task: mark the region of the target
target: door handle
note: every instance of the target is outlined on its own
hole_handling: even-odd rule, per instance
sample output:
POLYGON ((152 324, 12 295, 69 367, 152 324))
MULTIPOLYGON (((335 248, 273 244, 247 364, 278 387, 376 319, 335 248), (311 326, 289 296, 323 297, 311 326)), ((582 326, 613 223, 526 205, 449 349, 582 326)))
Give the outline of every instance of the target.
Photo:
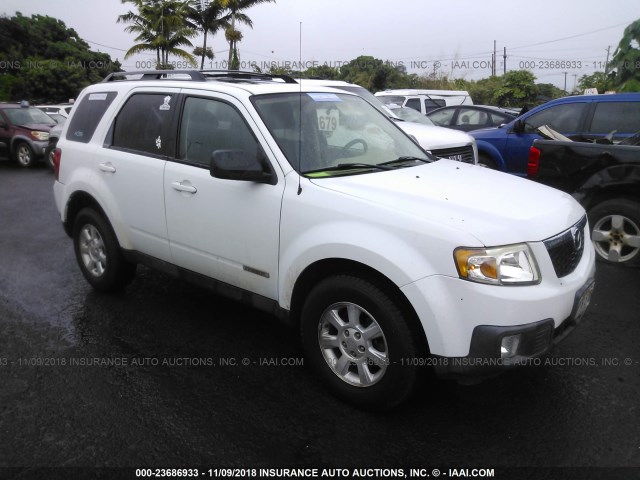
POLYGON ((99 165, 99 169, 104 172, 109 173, 115 173, 116 169, 111 162, 107 162, 105 163, 100 163, 99 165))
POLYGON ((182 183, 185 182, 189 182, 187 181, 176 181, 171 183, 172 188, 173 188, 178 191, 183 192, 195 194, 197 192, 197 188, 194 186, 187 183, 182 183))

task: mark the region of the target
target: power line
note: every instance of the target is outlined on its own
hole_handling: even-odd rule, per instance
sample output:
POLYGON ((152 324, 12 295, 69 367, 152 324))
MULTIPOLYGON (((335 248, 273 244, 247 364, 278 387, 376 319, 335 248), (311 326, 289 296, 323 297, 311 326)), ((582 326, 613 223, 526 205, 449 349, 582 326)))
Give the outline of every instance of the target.
POLYGON ((580 37, 589 35, 603 31, 628 25, 628 23, 623 23, 584 33, 561 38, 553 40, 546 41, 533 44, 516 47, 510 47, 510 51, 511 50, 526 48, 558 42, 566 40, 580 37))

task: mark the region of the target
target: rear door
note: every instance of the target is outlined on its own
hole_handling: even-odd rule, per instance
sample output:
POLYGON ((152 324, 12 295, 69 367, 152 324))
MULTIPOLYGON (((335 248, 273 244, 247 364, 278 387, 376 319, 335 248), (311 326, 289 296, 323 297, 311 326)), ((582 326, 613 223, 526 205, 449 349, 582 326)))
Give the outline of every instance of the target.
POLYGON ((277 299, 280 210, 284 188, 284 179, 274 159, 270 159, 278 176, 277 185, 270 185, 244 181, 219 179, 211 176, 209 166, 212 153, 217 150, 241 150, 257 156, 261 151, 270 156, 268 148, 263 148, 264 140, 244 106, 231 96, 220 94, 204 97, 200 92, 183 90, 184 98, 177 141, 178 146, 175 158, 167 163, 164 184, 167 226, 174 263, 184 268, 272 299, 277 299))
POLYGON ((171 260, 165 217, 163 180, 167 156, 172 155, 175 142, 170 130, 176 108, 179 90, 174 88, 157 89, 139 88, 131 94, 115 117, 105 140, 105 147, 97 149, 94 166, 107 186, 106 190, 111 196, 107 204, 117 212, 108 212, 109 218, 118 219, 123 223, 133 249, 154 257, 167 261, 171 260))
POLYGON ((606 101, 594 102, 593 108, 588 120, 588 125, 583 136, 583 140, 588 141, 596 140, 610 135, 615 143, 640 131, 640 102, 628 101, 612 101, 608 99, 606 101))
POLYGON ((558 104, 521 117, 524 122, 524 132, 518 134, 512 130, 508 133, 505 147, 503 151, 508 172, 526 176, 529 152, 534 140, 542 137, 536 132, 537 128, 543 125, 548 125, 555 130, 570 138, 578 138, 583 130, 584 121, 589 103, 589 101, 558 104))

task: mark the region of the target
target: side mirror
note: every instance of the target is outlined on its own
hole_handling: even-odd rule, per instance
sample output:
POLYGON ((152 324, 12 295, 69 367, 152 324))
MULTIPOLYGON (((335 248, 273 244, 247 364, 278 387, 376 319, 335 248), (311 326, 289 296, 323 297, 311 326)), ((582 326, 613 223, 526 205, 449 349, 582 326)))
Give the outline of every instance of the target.
POLYGON ((519 134, 524 133, 525 129, 525 124, 526 123, 521 120, 516 120, 512 128, 512 131, 519 134))
POLYGON ((233 150, 215 150, 212 155, 210 162, 210 176, 222 179, 244 181, 275 185, 277 182, 277 177, 273 172, 261 148, 256 155, 243 150, 233 150))
POLYGON ((0 128, 5 129, 5 130, 8 129, 8 124, 4 123, 0 123, 0 128))

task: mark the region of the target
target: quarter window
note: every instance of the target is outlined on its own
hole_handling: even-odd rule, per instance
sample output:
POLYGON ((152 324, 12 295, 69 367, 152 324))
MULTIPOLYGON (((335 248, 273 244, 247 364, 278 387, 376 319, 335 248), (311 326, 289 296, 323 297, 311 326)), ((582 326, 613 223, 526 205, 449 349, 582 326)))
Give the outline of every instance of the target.
MULTIPOLYGON (((97 92, 86 95, 76 107, 76 110, 70 122, 67 132, 66 139, 72 141, 84 143, 88 143, 91 139, 99 122, 110 105, 117 95, 117 92, 97 92)), ((68 107, 70 112, 71 107, 68 107)))

